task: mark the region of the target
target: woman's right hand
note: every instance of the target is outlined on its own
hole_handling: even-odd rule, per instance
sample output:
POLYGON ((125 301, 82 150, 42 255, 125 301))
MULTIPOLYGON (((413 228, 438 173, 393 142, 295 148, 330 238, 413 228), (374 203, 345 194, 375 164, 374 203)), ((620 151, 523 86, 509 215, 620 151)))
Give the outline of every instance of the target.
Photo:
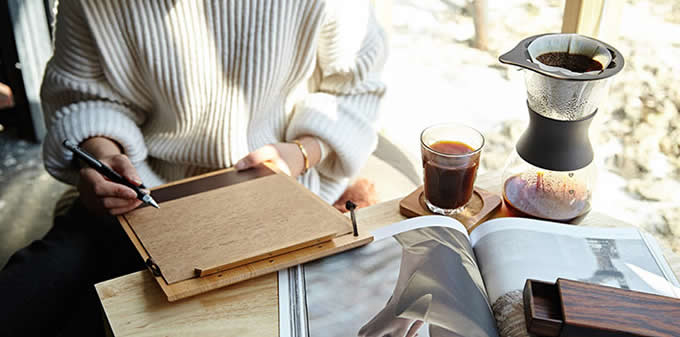
MULTIPOLYGON (((86 166, 80 170, 80 179, 77 187, 80 193, 81 202, 93 213, 101 215, 119 215, 132 210, 140 205, 142 201, 138 200, 134 190, 124 185, 112 182, 92 168, 86 166)), ((87 140, 81 144, 83 148, 131 182, 139 186, 142 182, 137 172, 127 156, 121 153, 120 149, 116 143, 106 138, 96 137, 87 140)))

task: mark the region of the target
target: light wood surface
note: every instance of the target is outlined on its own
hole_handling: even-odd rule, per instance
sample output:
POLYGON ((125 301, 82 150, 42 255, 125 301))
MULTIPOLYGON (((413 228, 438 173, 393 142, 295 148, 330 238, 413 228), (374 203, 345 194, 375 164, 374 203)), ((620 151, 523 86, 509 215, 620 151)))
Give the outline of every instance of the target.
MULTIPOLYGON (((213 336, 278 336, 278 313, 277 278, 275 273, 173 303, 168 302, 148 271, 141 271, 97 284, 96 288, 114 335, 118 337, 129 336, 183 336, 190 335, 213 336)), ((406 218, 399 213, 400 198, 357 210, 359 232, 363 234, 406 218)), ((585 217, 580 226, 631 226, 624 222, 594 211, 585 217)), ((495 193, 500 192, 501 179, 499 175, 482 174, 478 177, 476 185, 495 193)), ((664 252, 677 276, 680 269, 680 257, 665 247, 664 252)), ((502 216, 506 210, 502 209, 494 216, 502 216)))
POLYGON ((278 336, 278 283, 276 273, 267 275, 199 296, 176 302, 169 303, 150 273, 146 271, 142 271, 96 285, 96 287, 114 336, 136 336, 140 337, 161 336, 199 336, 203 337, 242 336, 278 336))
POLYGON ((487 0, 472 0, 473 16, 473 21, 475 29, 475 39, 474 44, 475 48, 485 51, 489 50, 488 49, 488 40, 489 42, 488 34, 489 30, 488 23, 488 5, 487 0))
MULTIPOLYGON (((472 197, 464 207, 462 211, 454 215, 450 216, 463 224, 469 233, 478 225, 486 220, 500 207, 502 202, 500 197, 483 189, 475 187, 472 197)), ((424 199, 424 189, 421 184, 416 190, 400 201, 400 213, 407 217, 414 217, 434 214, 428 209, 424 199)))
POLYGON ((576 33, 596 38, 606 42, 614 41, 618 37, 624 1, 588 0, 566 0, 563 16, 562 33, 576 33))
POLYGON ((160 268, 163 278, 170 284, 194 278, 197 270, 203 276, 313 245, 350 232, 352 228, 346 218, 289 177, 278 174, 269 176, 165 202, 160 210, 149 207, 140 208, 124 216, 146 251, 160 268), (233 209, 233 212, 225 212, 225 208, 233 209))

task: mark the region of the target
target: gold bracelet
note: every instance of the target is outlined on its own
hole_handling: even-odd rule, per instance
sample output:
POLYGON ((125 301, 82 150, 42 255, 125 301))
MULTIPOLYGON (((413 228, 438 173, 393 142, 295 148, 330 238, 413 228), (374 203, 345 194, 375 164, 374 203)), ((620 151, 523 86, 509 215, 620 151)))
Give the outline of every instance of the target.
POLYGON ((303 156, 304 160, 304 168, 302 172, 300 174, 302 175, 306 173, 309 169, 310 168, 310 164, 308 154, 303 145, 297 140, 293 140, 293 142, 297 145, 301 152, 303 156))

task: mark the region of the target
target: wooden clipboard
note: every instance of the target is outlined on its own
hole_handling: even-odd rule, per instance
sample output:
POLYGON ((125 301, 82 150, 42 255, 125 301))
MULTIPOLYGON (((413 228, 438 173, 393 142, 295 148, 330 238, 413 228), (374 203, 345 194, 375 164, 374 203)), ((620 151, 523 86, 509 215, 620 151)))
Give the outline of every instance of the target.
POLYGON ((266 166, 260 166, 254 169, 238 172, 230 168, 161 186, 152 190, 152 195, 161 206, 159 210, 144 206, 117 218, 170 302, 222 287, 367 244, 374 239, 366 232, 355 236, 349 219, 291 178, 266 166))

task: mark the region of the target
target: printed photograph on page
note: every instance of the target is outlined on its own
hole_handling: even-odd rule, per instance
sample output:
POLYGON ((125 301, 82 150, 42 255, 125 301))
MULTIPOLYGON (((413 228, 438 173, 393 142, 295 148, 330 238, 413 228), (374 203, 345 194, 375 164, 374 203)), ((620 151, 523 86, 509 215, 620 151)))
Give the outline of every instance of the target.
POLYGON ((627 231, 598 230, 592 229, 590 233, 567 232, 519 229, 496 230, 473 242, 475 252, 486 286, 498 326, 501 335, 514 335, 513 331, 520 331, 524 329, 524 315, 522 303, 522 290, 527 278, 553 282, 558 278, 562 278, 667 296, 675 297, 676 288, 671 280, 668 280, 645 242, 636 230, 627 231), (601 231, 602 235, 596 235, 601 231))
POLYGON ((442 227, 425 227, 404 232, 372 243, 364 247, 304 265, 309 335, 313 337, 356 336, 368 337, 373 336, 497 336, 495 324, 481 276, 477 267, 467 236, 458 230, 442 227))

